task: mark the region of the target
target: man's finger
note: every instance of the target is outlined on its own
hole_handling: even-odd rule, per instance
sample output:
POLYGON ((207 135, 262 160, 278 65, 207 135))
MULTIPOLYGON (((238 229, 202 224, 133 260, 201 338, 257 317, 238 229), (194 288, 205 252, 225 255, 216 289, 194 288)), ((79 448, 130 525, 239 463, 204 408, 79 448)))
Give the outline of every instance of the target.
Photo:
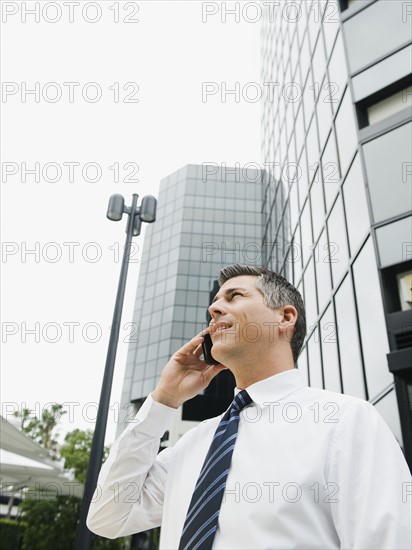
POLYGON ((176 353, 177 354, 185 355, 189 353, 191 353, 200 345, 203 340, 203 336, 199 334, 198 334, 188 342, 181 347, 176 353))

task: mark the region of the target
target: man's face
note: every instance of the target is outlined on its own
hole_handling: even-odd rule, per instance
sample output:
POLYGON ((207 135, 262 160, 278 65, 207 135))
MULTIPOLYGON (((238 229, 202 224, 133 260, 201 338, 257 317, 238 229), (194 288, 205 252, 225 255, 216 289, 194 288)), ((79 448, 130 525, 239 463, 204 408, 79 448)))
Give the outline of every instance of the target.
POLYGON ((224 364, 229 359, 246 354, 250 358, 267 349, 268 344, 273 345, 279 338, 278 332, 279 322, 281 318, 281 308, 273 310, 266 306, 262 293, 256 286, 257 276, 244 276, 233 277, 223 284, 209 309, 212 318, 210 331, 213 344, 213 357, 224 364))

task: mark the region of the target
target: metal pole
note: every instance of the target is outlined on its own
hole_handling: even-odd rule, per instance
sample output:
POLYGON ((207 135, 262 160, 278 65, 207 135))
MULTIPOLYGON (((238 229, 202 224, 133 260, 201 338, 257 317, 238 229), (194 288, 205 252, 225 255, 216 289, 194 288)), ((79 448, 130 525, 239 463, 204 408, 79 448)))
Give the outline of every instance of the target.
POLYGON ((114 369, 124 298, 134 224, 134 218, 136 214, 138 195, 133 193, 132 205, 130 209, 127 228, 127 232, 118 287, 111 329, 103 381, 101 391, 98 411, 85 484, 82 504, 79 524, 77 529, 76 550, 90 550, 94 534, 85 526, 90 504, 96 485, 103 458, 104 443, 110 399, 114 369))

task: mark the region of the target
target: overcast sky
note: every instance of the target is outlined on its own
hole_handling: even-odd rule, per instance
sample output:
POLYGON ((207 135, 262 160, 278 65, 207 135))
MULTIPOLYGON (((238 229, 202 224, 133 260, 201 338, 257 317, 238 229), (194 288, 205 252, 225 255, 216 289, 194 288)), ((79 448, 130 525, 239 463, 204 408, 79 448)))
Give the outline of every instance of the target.
MULTIPOLYGON (((93 428, 101 385, 120 267, 126 219, 114 224, 105 218, 109 195, 121 192, 129 205, 132 193, 158 195, 159 180, 188 163, 260 163, 260 103, 223 93, 238 84, 240 90, 260 80, 260 25, 257 7, 251 7, 245 18, 228 15, 225 22, 220 2, 168 1, 112 2, 38 2, 39 10, 33 14, 34 2, 2 2, 2 147, 2 356, 1 379, 3 416, 10 419, 13 411, 28 407, 38 414, 50 401, 65 404, 66 413, 61 422, 61 437, 69 430, 93 428)), ((143 237, 134 240, 138 248, 130 265, 109 417, 106 443, 113 441, 130 334, 143 237)), ((226 2, 226 8, 235 7, 235 2, 226 2)))

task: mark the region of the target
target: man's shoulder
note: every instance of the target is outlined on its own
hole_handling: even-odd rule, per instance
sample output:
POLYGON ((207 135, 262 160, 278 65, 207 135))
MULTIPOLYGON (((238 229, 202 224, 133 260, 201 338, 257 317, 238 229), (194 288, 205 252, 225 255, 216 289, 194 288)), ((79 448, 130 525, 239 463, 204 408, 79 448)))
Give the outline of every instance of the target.
POLYGON ((373 415, 376 409, 372 404, 365 400, 351 395, 313 387, 307 386, 302 389, 302 397, 312 402, 317 402, 325 405, 331 403, 335 404, 343 411, 347 411, 372 412, 373 415))

